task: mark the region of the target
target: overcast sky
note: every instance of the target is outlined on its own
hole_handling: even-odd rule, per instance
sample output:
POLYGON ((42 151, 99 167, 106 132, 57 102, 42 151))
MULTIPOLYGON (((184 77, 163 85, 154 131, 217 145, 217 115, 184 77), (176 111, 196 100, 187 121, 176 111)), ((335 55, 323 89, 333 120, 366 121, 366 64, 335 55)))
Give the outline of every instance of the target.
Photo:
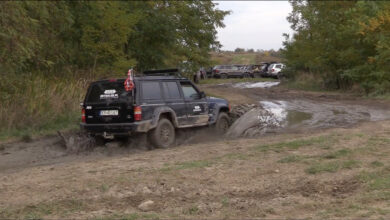
POLYGON ((282 33, 293 33, 286 18, 292 10, 291 5, 286 1, 214 1, 218 4, 217 8, 224 10, 230 10, 231 14, 226 16, 224 20, 226 27, 218 29, 218 39, 223 46, 222 50, 233 50, 238 47, 248 49, 262 49, 266 50, 273 49, 277 50, 282 47, 283 38, 282 33))

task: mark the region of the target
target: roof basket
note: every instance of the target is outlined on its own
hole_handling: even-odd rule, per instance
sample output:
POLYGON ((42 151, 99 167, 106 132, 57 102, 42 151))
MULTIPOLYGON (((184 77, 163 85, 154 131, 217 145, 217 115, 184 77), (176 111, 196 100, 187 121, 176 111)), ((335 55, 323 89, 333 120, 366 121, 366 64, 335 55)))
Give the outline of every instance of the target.
POLYGON ((143 72, 144 75, 153 76, 181 76, 179 69, 161 69, 159 70, 148 70, 143 72))

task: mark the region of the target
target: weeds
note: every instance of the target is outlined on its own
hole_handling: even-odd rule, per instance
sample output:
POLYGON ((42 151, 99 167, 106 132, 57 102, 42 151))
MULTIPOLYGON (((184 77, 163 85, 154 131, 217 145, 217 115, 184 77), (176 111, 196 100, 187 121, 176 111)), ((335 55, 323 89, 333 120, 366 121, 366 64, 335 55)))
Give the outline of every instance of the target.
POLYGON ((390 188, 390 167, 385 167, 379 171, 373 172, 362 172, 359 176, 359 177, 362 181, 368 185, 369 190, 389 190, 390 188))
POLYGON ((311 174, 316 174, 324 172, 332 172, 330 173, 336 172, 339 168, 339 164, 335 162, 331 162, 327 163, 317 163, 311 166, 305 170, 306 173, 311 174))
POLYGON ((338 151, 327 154, 324 156, 323 157, 323 158, 328 159, 335 159, 346 156, 347 155, 351 153, 351 150, 347 149, 340 149, 342 150, 338 150, 338 151))
POLYGON ((14 210, 9 210, 6 212, 0 212, 0 218, 8 219, 13 218, 36 219, 41 219, 48 216, 53 215, 58 215, 63 216, 69 213, 72 213, 76 211, 80 210, 84 208, 83 202, 73 199, 68 200, 63 200, 55 202, 45 203, 40 203, 32 205, 29 205, 20 209, 14 210))
POLYGON ((320 173, 327 172, 333 173, 338 171, 340 169, 351 169, 356 168, 360 166, 360 162, 355 160, 347 160, 345 161, 336 161, 321 163, 323 162, 316 162, 312 164, 309 168, 305 169, 305 172, 309 174, 316 174, 320 173))
POLYGON ((108 191, 110 187, 108 187, 110 186, 106 184, 102 184, 100 187, 100 191, 103 192, 103 193, 108 191))
POLYGON ((379 167, 383 167, 384 165, 382 162, 378 161, 374 161, 370 163, 371 166, 376 168, 379 167))
POLYGON ((165 164, 165 167, 160 170, 162 171, 181 170, 185 169, 202 168, 211 166, 213 163, 213 162, 206 160, 200 160, 198 161, 191 161, 175 163, 173 166, 169 166, 168 164, 165 164))
POLYGON ((274 144, 268 145, 263 145, 257 146, 256 145, 255 150, 261 151, 265 151, 272 150, 276 152, 279 152, 284 149, 296 150, 302 147, 308 146, 319 145, 319 147, 322 147, 326 145, 331 144, 335 141, 330 137, 332 136, 319 136, 321 137, 316 137, 308 139, 300 139, 292 141, 286 142, 282 142, 274 144))
POLYGON ((22 76, 7 76, 7 79, 1 78, 8 83, 0 86, 2 86, 0 100, 1 104, 0 109, 0 139, 5 139, 11 137, 26 137, 31 135, 44 133, 57 128, 61 129, 72 127, 77 127, 77 123, 79 116, 80 109, 79 104, 85 94, 86 87, 89 80, 80 79, 80 76, 57 77, 49 77, 42 74, 26 74, 22 76), (23 76, 23 81, 19 79, 23 76))
POLYGON ((298 162, 302 160, 303 158, 302 156, 296 155, 291 155, 289 156, 288 156, 279 160, 278 162, 281 163, 289 163, 298 162))
POLYGON ((194 215, 195 215, 199 212, 199 208, 195 206, 194 206, 192 207, 191 207, 187 210, 185 214, 194 215))

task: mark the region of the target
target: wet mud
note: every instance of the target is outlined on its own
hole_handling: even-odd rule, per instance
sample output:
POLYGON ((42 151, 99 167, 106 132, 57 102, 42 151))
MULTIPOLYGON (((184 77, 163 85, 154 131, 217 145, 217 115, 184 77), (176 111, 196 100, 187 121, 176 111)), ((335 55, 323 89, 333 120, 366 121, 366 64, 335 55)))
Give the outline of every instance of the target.
MULTIPOLYGON (((203 88, 206 92, 211 91, 220 97, 228 99, 232 105, 230 115, 232 125, 225 138, 254 137, 269 133, 286 132, 304 132, 316 129, 353 126, 361 122, 386 120, 390 118, 390 108, 389 103, 382 103, 378 101, 366 101, 353 98, 291 91, 279 89, 277 85, 270 86, 270 82, 262 82, 259 88, 260 83, 246 83, 215 85, 203 88), (243 96, 248 104, 242 104, 243 96)), ((68 162, 81 160, 85 161, 108 157, 122 156, 127 154, 142 153, 153 149, 146 139, 146 135, 141 135, 122 140, 109 140, 100 145, 79 133, 72 133, 68 134, 57 135, 36 139, 29 143, 22 142, 2 143, 0 147, 0 171, 10 171, 21 168, 26 167, 68 162)), ((221 139, 210 132, 210 128, 199 128, 195 129, 186 129, 178 131, 176 146, 217 141, 221 139)))

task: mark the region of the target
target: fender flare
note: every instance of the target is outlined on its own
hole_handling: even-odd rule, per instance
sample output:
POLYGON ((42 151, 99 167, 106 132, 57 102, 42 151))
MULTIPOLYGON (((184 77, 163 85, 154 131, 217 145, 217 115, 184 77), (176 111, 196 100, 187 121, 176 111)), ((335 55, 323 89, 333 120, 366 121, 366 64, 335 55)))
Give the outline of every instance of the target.
POLYGON ((155 128, 156 127, 159 120, 162 114, 167 113, 169 113, 171 116, 172 122, 174 127, 178 127, 178 122, 176 114, 172 109, 166 106, 162 106, 155 109, 153 115, 152 119, 151 128, 155 128))
POLYGON ((222 108, 227 108, 228 110, 228 106, 223 105, 219 105, 217 104, 214 109, 213 112, 212 116, 210 118, 209 124, 211 125, 216 123, 216 122, 218 118, 222 108))

